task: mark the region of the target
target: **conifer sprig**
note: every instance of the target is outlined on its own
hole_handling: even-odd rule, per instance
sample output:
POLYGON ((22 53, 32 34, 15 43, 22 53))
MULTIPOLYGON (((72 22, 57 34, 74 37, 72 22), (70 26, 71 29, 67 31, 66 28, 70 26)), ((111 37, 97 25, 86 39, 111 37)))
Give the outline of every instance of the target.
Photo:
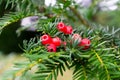
MULTIPOLYGON (((104 80, 111 80, 119 79, 120 72, 119 69, 119 60, 116 56, 116 53, 119 52, 119 47, 120 46, 116 44, 115 43, 113 47, 114 40, 112 43, 111 38, 111 37, 103 36, 109 33, 106 32, 106 30, 99 29, 99 31, 97 29, 93 29, 92 32, 87 35, 87 36, 92 37, 93 35, 97 37, 91 38, 91 45, 90 49, 86 50, 85 51, 80 49, 81 48, 71 46, 71 44, 67 44, 65 52, 62 48, 60 51, 56 52, 47 52, 46 48, 45 47, 41 47, 43 46, 39 40, 38 43, 35 43, 35 39, 31 40, 29 41, 31 42, 25 42, 23 43, 27 45, 26 46, 24 50, 25 54, 23 55, 29 59, 30 63, 26 68, 21 69, 16 73, 16 77, 19 75, 17 74, 22 74, 27 71, 31 70, 33 66, 34 67, 37 66, 35 74, 32 74, 34 80, 57 80, 57 77, 60 72, 61 75, 65 75, 62 73, 66 70, 66 66, 69 69, 74 68, 73 75, 73 80, 91 80, 95 79, 104 80), (96 34, 96 32, 101 32, 99 35, 99 33, 96 34), (118 46, 118 47, 114 47, 114 46, 118 46), (100 34, 104 33, 103 35, 100 34), (109 38, 111 39, 108 39, 109 38), (31 47, 32 46, 34 47, 31 47)), ((112 39, 115 39, 114 35, 116 34, 111 34, 111 36, 113 36, 112 39)), ((85 32, 85 36, 86 34, 88 32, 85 32)), ((79 31, 83 31, 85 30, 81 30, 79 31)), ((83 35, 84 37, 84 32, 83 35)), ((116 42, 117 43, 120 41, 116 42)), ((88 29, 87 31, 89 31, 88 29)), ((79 32, 78 30, 77 32, 79 32)), ((63 34, 62 36, 64 36, 63 34)))
MULTIPOLYGON (((89 27, 89 26, 92 28, 86 29, 87 28, 82 29, 81 26, 73 27, 66 25, 62 26, 62 30, 60 24, 56 29, 57 23, 62 22, 68 22, 70 21, 65 19, 61 20, 55 18, 57 17, 47 18, 43 20, 40 19, 37 25, 37 30, 43 32, 39 35, 43 35, 47 34, 47 37, 51 39, 47 40, 50 43, 46 45, 46 42, 43 45, 41 37, 34 38, 29 41, 24 41, 23 44, 24 57, 27 58, 27 61, 20 63, 16 63, 15 66, 16 71, 11 71, 12 77, 13 78, 9 78, 5 77, 6 79, 3 80, 10 79, 15 80, 19 78, 21 80, 57 80, 58 73, 59 74, 64 75, 63 71, 66 71, 66 67, 68 69, 73 69, 73 75, 72 79, 75 80, 116 80, 120 79, 120 42, 119 35, 117 35, 117 32, 119 32, 120 28, 116 29, 115 31, 114 27, 111 32, 108 27, 106 28, 102 28, 97 25, 96 28, 95 28, 88 24, 87 21, 82 18, 82 15, 73 7, 70 6, 73 5, 72 1, 68 0, 58 0, 58 6, 56 7, 56 11, 55 15, 61 17, 62 13, 63 15, 65 11, 66 10, 70 12, 70 9, 73 13, 73 14, 77 16, 81 22, 83 24, 89 27), (49 44, 53 43, 53 38, 58 37, 59 37, 59 41, 62 45, 56 47, 55 45, 51 47, 49 44), (81 38, 87 38, 87 46, 85 45, 86 43, 78 44, 81 43, 81 38), (78 34, 77 40, 74 40, 73 35, 74 34, 78 33, 76 34, 78 34), (48 45, 50 49, 55 49, 54 52, 50 50, 48 50, 48 45), (62 9, 61 5, 62 3, 63 7, 62 9), (58 12, 60 11, 61 13, 58 12)), ((38 9, 40 5, 36 5, 33 0, 6 0, 6 8, 7 8, 9 4, 13 4, 11 8, 16 7, 16 12, 9 13, 9 14, 2 17, 0 21, 0 32, 5 27, 25 17, 39 13, 38 9)), ((48 10, 53 8, 51 6, 48 10)), ((3 0, 0 2, 2 3, 4 1, 3 0)))

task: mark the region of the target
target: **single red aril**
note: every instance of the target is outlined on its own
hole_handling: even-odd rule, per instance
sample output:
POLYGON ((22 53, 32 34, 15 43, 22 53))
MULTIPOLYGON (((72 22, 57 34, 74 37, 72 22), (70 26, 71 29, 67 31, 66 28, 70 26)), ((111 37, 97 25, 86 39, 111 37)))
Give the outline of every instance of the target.
POLYGON ((81 42, 82 38, 79 34, 75 33, 76 34, 73 34, 72 38, 73 40, 77 40, 79 44, 81 42))
POLYGON ((41 37, 41 41, 43 45, 49 44, 52 43, 52 39, 49 35, 45 34, 42 36, 41 37))
POLYGON ((66 32, 66 27, 64 23, 63 22, 59 22, 57 25, 57 29, 62 32, 64 32, 62 33, 66 32))
POLYGON ((48 44, 47 47, 47 51, 50 52, 56 52, 57 48, 54 44, 48 44))
POLYGON ((52 38, 52 44, 54 44, 56 46, 60 46, 61 44, 61 39, 58 37, 54 37, 56 38, 52 38))
POLYGON ((84 47, 81 49, 85 50, 89 48, 91 43, 89 39, 87 38, 83 38, 85 39, 82 39, 79 45, 79 46, 84 47))
POLYGON ((72 34, 73 30, 74 29, 70 26, 65 27, 67 28, 65 32, 65 34, 72 34))

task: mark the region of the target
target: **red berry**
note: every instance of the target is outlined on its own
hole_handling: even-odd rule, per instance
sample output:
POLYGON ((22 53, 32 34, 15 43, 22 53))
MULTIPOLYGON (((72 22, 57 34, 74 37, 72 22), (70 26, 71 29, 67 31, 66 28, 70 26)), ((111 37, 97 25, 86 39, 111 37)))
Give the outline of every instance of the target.
POLYGON ((56 37, 52 39, 52 44, 54 44, 56 46, 60 46, 61 44, 61 39, 58 37, 56 37))
POLYGON ((74 40, 78 40, 78 43, 80 43, 82 39, 82 38, 79 34, 75 33, 74 35, 73 33, 72 39, 74 40))
POLYGON ((62 33, 66 32, 66 27, 64 23, 63 22, 59 22, 57 25, 57 29, 62 32, 64 32, 62 33))
POLYGON ((47 47, 47 51, 50 52, 56 52, 57 47, 53 44, 48 44, 47 47))
POLYGON ((43 45, 49 44, 52 43, 52 39, 49 35, 45 34, 41 37, 41 41, 43 45))
POLYGON ((65 34, 71 34, 73 32, 73 28, 70 26, 65 27, 67 28, 65 32, 65 34))
POLYGON ((85 50, 89 48, 91 43, 89 39, 87 38, 83 38, 85 39, 82 39, 79 45, 79 46, 84 47, 81 49, 85 50))

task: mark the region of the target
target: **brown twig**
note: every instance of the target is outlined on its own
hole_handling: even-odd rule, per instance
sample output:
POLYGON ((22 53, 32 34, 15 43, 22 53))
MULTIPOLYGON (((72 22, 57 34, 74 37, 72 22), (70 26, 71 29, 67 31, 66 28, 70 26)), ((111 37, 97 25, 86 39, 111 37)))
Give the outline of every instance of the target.
POLYGON ((82 16, 73 6, 69 6, 70 9, 78 18, 86 27, 91 28, 91 26, 82 16))

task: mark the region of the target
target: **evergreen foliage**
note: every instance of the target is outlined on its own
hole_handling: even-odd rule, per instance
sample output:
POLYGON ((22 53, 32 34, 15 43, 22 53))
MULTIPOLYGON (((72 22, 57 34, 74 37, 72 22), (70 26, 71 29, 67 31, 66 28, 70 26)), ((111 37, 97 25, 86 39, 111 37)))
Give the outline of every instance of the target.
MULTIPOLYGON (((119 34, 116 34, 119 32, 120 28, 116 29, 113 28, 112 30, 107 27, 105 28, 97 25, 92 27, 84 18, 82 18, 81 14, 77 14, 80 13, 73 7, 75 6, 71 6, 73 2, 69 0, 58 0, 58 12, 55 11, 55 15, 58 15, 51 18, 43 19, 39 19, 39 21, 37 25, 37 31, 39 32, 43 31, 40 35, 44 34, 48 34, 52 36, 53 37, 59 36, 62 40, 67 42, 67 46, 61 45, 57 51, 58 52, 47 52, 47 49, 41 43, 39 36, 34 38, 33 38, 29 41, 24 40, 23 43, 23 49, 24 53, 22 54, 28 59, 24 62, 20 62, 15 64, 15 70, 10 71, 9 76, 3 78, 6 78, 2 80, 10 79, 11 80, 18 80, 16 79, 23 80, 57 80, 58 73, 59 74, 64 75, 63 72, 67 70, 65 69, 69 69, 73 68, 73 80, 119 80, 120 78, 120 52, 119 54, 120 48, 120 41, 119 34), (64 18, 64 13, 63 14, 61 13, 60 15, 59 11, 64 12, 65 11, 63 10, 67 8, 71 9, 67 11, 69 11, 74 12, 71 14, 77 15, 77 16, 80 20, 83 25, 80 25, 81 26, 76 26, 72 23, 74 29, 73 34, 76 33, 80 34, 83 37, 88 38, 92 41, 91 42, 90 48, 86 50, 82 50, 82 47, 78 47, 77 45, 77 41, 73 41, 71 45, 70 42, 71 38, 72 40, 72 35, 66 35, 61 32, 59 32, 56 28, 57 23, 61 21, 69 24, 73 20, 68 20, 69 16, 64 18), (60 4, 64 4, 63 8, 61 8, 60 4), (85 26, 89 26, 86 28, 82 28, 84 24, 85 26)), ((28 16, 35 15, 41 16, 44 13, 39 13, 38 9, 39 5, 33 2, 35 0, 5 0, 6 2, 6 9, 10 3, 11 4, 11 8, 16 7, 16 11, 3 16, 0 21, 0 31, 2 31, 2 29, 8 25, 21 19, 28 16)), ((75 21, 79 20, 75 18, 75 21)), ((4 1, 3 0, 0 2, 2 3, 4 1)), ((50 7, 52 9, 56 9, 51 7, 50 7)))

